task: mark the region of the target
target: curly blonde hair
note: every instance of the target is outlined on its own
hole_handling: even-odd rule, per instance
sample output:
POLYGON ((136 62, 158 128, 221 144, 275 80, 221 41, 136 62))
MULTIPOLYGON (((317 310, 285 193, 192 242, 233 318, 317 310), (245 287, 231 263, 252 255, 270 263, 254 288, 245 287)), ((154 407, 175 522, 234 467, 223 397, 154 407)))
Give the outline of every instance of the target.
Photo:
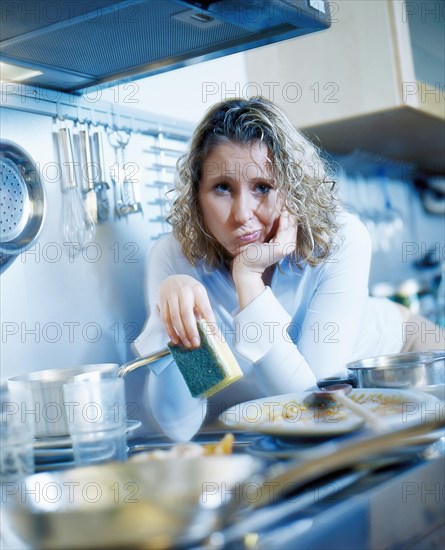
POLYGON ((334 189, 334 182, 329 179, 326 167, 315 146, 300 133, 276 105, 262 97, 247 99, 229 99, 212 106, 194 131, 188 151, 178 160, 175 187, 176 196, 167 220, 172 226, 174 236, 178 241, 186 258, 193 266, 203 261, 210 267, 221 266, 230 260, 229 254, 209 232, 205 226, 198 198, 198 191, 204 162, 212 149, 221 144, 229 142, 244 144, 260 140, 269 150, 277 196, 281 196, 285 208, 297 219, 298 227, 295 255, 297 266, 304 260, 314 266, 329 255, 333 238, 338 228, 336 217, 338 202, 334 189))

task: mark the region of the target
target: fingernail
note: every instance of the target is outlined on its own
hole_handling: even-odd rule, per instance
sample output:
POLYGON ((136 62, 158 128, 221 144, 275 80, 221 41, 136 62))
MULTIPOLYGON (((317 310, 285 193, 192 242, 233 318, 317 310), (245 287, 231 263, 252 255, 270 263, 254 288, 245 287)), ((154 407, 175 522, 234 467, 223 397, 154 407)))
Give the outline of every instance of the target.
POLYGON ((200 342, 199 338, 195 337, 192 340, 192 342, 194 347, 199 347, 200 343, 200 342))

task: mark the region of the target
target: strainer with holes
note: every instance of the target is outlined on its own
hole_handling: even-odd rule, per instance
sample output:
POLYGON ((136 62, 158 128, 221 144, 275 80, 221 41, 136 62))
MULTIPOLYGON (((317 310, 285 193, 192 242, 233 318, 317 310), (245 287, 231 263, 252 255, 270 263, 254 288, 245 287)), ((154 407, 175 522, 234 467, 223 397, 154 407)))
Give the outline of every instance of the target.
POLYGON ((0 139, 0 264, 6 263, 8 256, 16 256, 31 246, 37 238, 42 227, 45 209, 45 201, 44 192, 36 166, 31 157, 17 144, 0 139))

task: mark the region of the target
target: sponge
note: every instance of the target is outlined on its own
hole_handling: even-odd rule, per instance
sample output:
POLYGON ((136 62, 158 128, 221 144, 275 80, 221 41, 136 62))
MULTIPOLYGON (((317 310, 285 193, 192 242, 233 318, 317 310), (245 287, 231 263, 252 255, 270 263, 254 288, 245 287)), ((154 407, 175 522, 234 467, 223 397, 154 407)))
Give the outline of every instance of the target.
POLYGON ((168 344, 171 353, 193 397, 208 397, 218 392, 243 376, 241 369, 228 345, 215 337, 213 328, 203 318, 196 322, 201 341, 201 347, 190 349, 180 345, 168 344))

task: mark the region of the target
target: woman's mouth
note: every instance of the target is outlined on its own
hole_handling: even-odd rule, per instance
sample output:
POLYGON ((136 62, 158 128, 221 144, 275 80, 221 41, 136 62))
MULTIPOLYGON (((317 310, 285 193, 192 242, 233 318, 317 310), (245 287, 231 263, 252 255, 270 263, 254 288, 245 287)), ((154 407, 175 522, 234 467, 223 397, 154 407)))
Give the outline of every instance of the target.
POLYGON ((260 237, 261 233, 261 231, 256 231, 251 233, 247 233, 239 237, 239 241, 243 243, 250 243, 255 241, 260 237))

